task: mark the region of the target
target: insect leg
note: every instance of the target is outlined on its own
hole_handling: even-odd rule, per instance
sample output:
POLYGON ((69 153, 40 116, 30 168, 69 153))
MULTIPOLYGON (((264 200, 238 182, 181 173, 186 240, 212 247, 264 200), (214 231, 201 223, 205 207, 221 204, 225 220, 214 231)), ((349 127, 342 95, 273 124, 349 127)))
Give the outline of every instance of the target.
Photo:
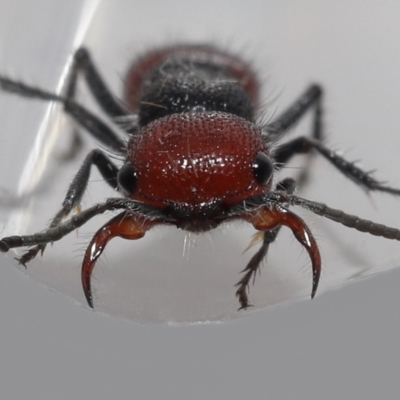
MULTIPOLYGON (((400 230, 398 229, 389 227, 385 225, 376 223, 372 221, 363 219, 357 216, 348 214, 340 210, 331 208, 324 204, 309 200, 290 194, 286 194, 281 192, 278 196, 278 201, 283 203, 302 207, 320 216, 330 219, 347 227, 376 236, 388 239, 400 241, 400 230)), ((271 192, 270 196, 274 197, 276 193, 271 192)))
MULTIPOLYGON (((256 274, 260 267, 262 262, 265 258, 269 249, 269 245, 274 242, 281 228, 280 225, 279 227, 263 232, 263 242, 259 250, 256 252, 248 263, 245 269, 240 272, 245 273, 241 280, 236 285, 238 288, 236 292, 241 307, 239 309, 247 309, 250 305, 248 298, 249 284, 250 280, 253 279, 253 285, 255 280, 256 274)), ((285 191, 290 194, 295 190, 295 183, 293 179, 287 178, 277 184, 277 190, 285 191)))
POLYGON ((66 221, 53 228, 49 228, 42 232, 36 233, 32 235, 18 236, 13 236, 2 238, 0 241, 0 252, 6 252, 13 248, 37 245, 40 244, 45 244, 60 240, 69 233, 78 228, 97 215, 116 208, 123 208, 113 206, 111 202, 105 202, 107 203, 98 204, 90 208, 85 210, 66 221))
POLYGON ((119 170, 101 150, 94 149, 87 155, 85 159, 70 185, 63 201, 61 209, 51 223, 50 227, 57 225, 62 219, 68 216, 72 209, 80 205, 81 200, 88 184, 90 174, 91 166, 95 165, 104 179, 104 181, 110 185, 114 190, 119 190, 117 178, 118 172, 119 170))
POLYGON ((65 112, 70 115, 97 140, 112 150, 124 155, 126 145, 108 126, 92 113, 77 103, 72 99, 54 94, 44 90, 16 81, 0 76, 0 89, 26 97, 58 102, 64 105, 65 112))
POLYGON ((322 140, 322 96, 323 92, 321 86, 314 84, 309 87, 300 97, 297 101, 296 101, 274 121, 265 126, 263 130, 268 134, 268 140, 276 140, 283 136, 287 131, 297 123, 298 123, 303 116, 311 107, 315 107, 312 136, 317 139, 322 140))
MULTIPOLYGON (((75 52, 66 91, 66 97, 70 99, 76 99, 76 94, 77 80, 79 75, 82 75, 92 95, 104 112, 112 118, 121 117, 125 117, 129 114, 114 97, 101 76, 96 66, 95 66, 87 49, 81 48, 75 52)), ((70 154, 74 154, 75 143, 80 144, 80 136, 78 131, 74 129, 73 136, 74 138, 70 154)), ((122 129, 125 131, 128 133, 128 129, 122 129)), ((129 132, 134 131, 132 128, 129 132)))
POLYGON ((370 173, 364 171, 359 168, 352 162, 347 161, 342 157, 323 145, 321 142, 315 139, 307 137, 299 137, 276 148, 274 156, 274 159, 278 168, 286 163, 293 155, 297 154, 308 153, 314 149, 326 159, 348 178, 352 180, 357 184, 369 190, 381 191, 396 195, 400 195, 400 189, 392 188, 385 185, 373 178, 370 173))
POLYGON ((119 103, 114 97, 102 78, 92 60, 90 54, 86 48, 80 48, 75 52, 69 80, 67 86, 66 97, 71 99, 75 98, 76 85, 79 72, 82 73, 90 91, 104 112, 111 117, 115 117, 126 116, 128 113, 119 103))
POLYGON ((126 215, 138 214, 147 219, 155 224, 164 220, 162 214, 157 215, 158 210, 132 200, 124 198, 109 198, 106 202, 95 205, 73 216, 66 221, 62 222, 53 228, 49 228, 41 232, 32 235, 4 237, 0 241, 0 252, 7 252, 12 248, 24 247, 50 243, 60 240, 74 230, 80 227, 94 217, 107 211, 124 210, 126 215))
MULTIPOLYGON (((263 130, 267 132, 266 141, 277 141, 289 131, 297 123, 298 123, 306 112, 313 108, 313 116, 312 137, 321 141, 323 140, 322 109, 322 98, 323 92, 321 86, 313 84, 300 97, 297 101, 296 101, 273 122, 267 125, 263 130)), ((309 175, 311 159, 314 153, 309 153, 309 157, 306 164, 299 175, 296 180, 299 186, 303 186, 308 179, 309 175)), ((275 163, 278 167, 283 164, 275 163)))
MULTIPOLYGON (((80 203, 87 186, 90 174, 91 166, 95 165, 104 179, 113 189, 118 190, 118 184, 117 179, 118 169, 109 159, 106 155, 99 150, 95 149, 90 152, 86 157, 82 165, 75 176, 69 187, 66 195, 62 203, 62 207, 57 213, 49 225, 49 229, 52 229, 58 226, 65 217, 67 217, 74 208, 79 207, 80 203)), ((17 260, 24 266, 40 252, 43 253, 47 244, 40 243, 30 249, 21 257, 17 260)))

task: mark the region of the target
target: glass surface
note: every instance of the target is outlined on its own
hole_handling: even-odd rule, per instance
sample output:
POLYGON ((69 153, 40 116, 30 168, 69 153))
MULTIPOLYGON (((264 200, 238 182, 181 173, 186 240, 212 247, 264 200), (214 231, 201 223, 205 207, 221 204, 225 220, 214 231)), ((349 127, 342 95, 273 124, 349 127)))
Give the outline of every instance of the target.
MULTIPOLYGON (((244 223, 229 223, 216 230, 200 235, 188 234, 173 227, 156 227, 138 241, 112 240, 96 267, 92 279, 95 309, 109 314, 142 322, 181 323, 217 321, 238 317, 282 303, 311 297, 311 269, 308 257, 287 229, 283 229, 250 291, 250 299, 254 307, 246 311, 239 311, 234 286, 240 279, 240 273, 256 249, 252 248, 245 252, 255 232, 252 227, 244 223)), ((65 160, 62 155, 69 149, 71 133, 75 126, 58 105, 0 93, 1 165, 0 186, 2 193, 0 212, 0 236, 32 233, 42 230, 57 211, 68 186, 86 153, 97 144, 83 132, 84 148, 71 160, 65 160)), ((339 87, 341 60, 318 57, 307 59, 301 57, 297 35, 293 35, 283 50, 277 43, 270 43, 270 48, 258 45, 243 52, 245 58, 252 59, 262 79, 269 75, 269 66, 273 65, 273 77, 266 80, 263 93, 265 107, 259 111, 263 121, 269 120, 295 100, 309 83, 317 80, 327 88, 326 107, 328 116, 325 123, 329 145, 335 149, 344 149, 348 160, 363 159, 362 166, 367 170, 378 168, 377 177, 400 188, 400 180, 395 168, 400 136, 389 134, 397 128, 397 121, 379 101, 379 81, 372 81, 370 90, 378 94, 373 99, 362 95, 364 88, 353 81, 351 91, 341 79, 339 87), (297 58, 299 65, 292 65, 297 58)), ((175 32, 166 40, 165 31, 154 24, 149 38, 148 19, 132 26, 127 18, 120 18, 130 11, 130 2, 119 2, 118 6, 105 2, 99 4, 88 1, 79 7, 70 6, 62 37, 38 35, 40 42, 29 47, 29 39, 17 35, 1 43, 1 73, 53 91, 62 90, 73 52, 83 42, 90 51, 103 76, 117 96, 122 98, 123 78, 131 60, 148 47, 182 40, 175 32)), ((296 209, 313 231, 319 243, 323 259, 323 270, 318 294, 352 280, 398 266, 400 261, 400 244, 354 231, 300 209, 296 209)), ((299 188, 298 194, 374 221, 400 227, 399 200, 389 195, 373 194, 367 196, 320 157, 315 157, 309 166, 310 178, 304 188, 299 188)), ((97 218, 47 249, 44 255, 33 260, 24 271, 32 278, 85 304, 80 281, 80 265, 86 246, 94 232, 112 216, 108 214, 97 218)), ((115 195, 102 181, 97 171, 93 170, 88 190, 82 204, 84 208, 115 195)), ((185 33, 184 41, 210 42, 210 30, 206 23, 198 23, 185 33)), ((297 176, 307 163, 299 156, 278 177, 297 176)), ((80 101, 107 121, 81 84, 79 97, 80 101)), ((244 43, 256 41, 250 30, 228 47, 240 53, 244 43)), ((306 118, 290 135, 309 135, 310 119, 306 118)), ((340 32, 331 53, 341 52, 340 32)), ((306 54, 315 42, 301 43, 306 54)), ((236 27, 232 25, 224 35, 235 35, 236 27)), ((386 103, 399 104, 399 98, 385 99, 386 103)), ((170 23, 179 16, 170 14, 170 23)), ((8 255, 10 261, 16 254, 11 251, 8 255)))

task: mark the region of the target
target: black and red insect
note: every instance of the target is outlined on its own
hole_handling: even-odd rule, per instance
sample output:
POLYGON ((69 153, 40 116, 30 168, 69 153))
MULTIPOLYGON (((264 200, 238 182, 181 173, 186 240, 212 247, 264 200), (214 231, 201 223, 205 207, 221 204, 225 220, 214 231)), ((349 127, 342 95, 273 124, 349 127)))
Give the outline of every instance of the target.
POLYGON ((122 103, 112 95, 99 74, 87 50, 81 48, 75 54, 66 94, 62 96, 0 76, 0 88, 24 96, 62 103, 65 111, 104 146, 124 157, 125 163, 118 168, 103 151, 95 149, 88 154, 70 185, 62 206, 46 230, 32 235, 6 237, 0 240, 0 251, 4 252, 17 247, 30 247, 18 260, 24 265, 45 249, 47 243, 57 241, 95 216, 106 211, 121 211, 97 231, 86 250, 82 265, 82 285, 88 304, 92 308, 91 273, 108 241, 117 236, 127 239, 140 239, 152 227, 163 224, 198 233, 212 230, 226 221, 246 220, 263 234, 262 245, 245 268, 236 293, 242 309, 249 307, 248 286, 282 226, 288 227, 307 252, 311 260, 313 273, 311 298, 316 294, 321 270, 321 257, 316 241, 304 221, 290 210, 289 206, 298 206, 357 230, 390 239, 400 240, 400 230, 387 227, 294 195, 295 183, 292 178, 275 183, 276 173, 296 154, 318 152, 345 176, 364 188, 399 195, 400 190, 388 187, 323 145, 322 118, 322 88, 313 84, 285 111, 272 122, 260 127, 256 122, 259 98, 259 84, 250 66, 240 58, 212 46, 202 45, 179 45, 152 50, 137 59, 127 74, 125 99, 122 103), (121 197, 108 199, 66 219, 74 208, 79 206, 88 183, 92 165, 96 166, 107 184, 120 193, 121 197), (92 94, 105 113, 129 135, 129 141, 120 139, 117 133, 75 100, 76 83, 79 74, 83 75, 92 94), (300 137, 282 144, 280 140, 308 111, 313 113, 312 137, 300 137))

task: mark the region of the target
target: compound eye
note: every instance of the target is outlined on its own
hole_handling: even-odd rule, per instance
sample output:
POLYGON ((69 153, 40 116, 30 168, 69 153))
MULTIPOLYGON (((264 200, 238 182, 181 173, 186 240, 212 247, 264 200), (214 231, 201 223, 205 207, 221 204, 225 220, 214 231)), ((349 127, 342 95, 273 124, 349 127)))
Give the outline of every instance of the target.
POLYGON ((117 176, 119 186, 128 194, 133 193, 136 187, 137 181, 137 177, 136 172, 132 164, 128 163, 121 167, 121 168, 118 173, 118 178, 117 176))
POLYGON ((268 183, 272 177, 274 168, 272 161, 265 153, 259 152, 256 157, 252 165, 253 173, 255 180, 260 184, 264 185, 268 183))

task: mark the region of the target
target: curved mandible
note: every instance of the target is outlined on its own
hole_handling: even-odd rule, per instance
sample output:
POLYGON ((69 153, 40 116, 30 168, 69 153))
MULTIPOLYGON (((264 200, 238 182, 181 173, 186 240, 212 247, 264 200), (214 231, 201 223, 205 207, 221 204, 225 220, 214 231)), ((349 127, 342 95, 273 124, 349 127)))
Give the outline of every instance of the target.
POLYGON ((321 257, 317 243, 306 223, 298 216, 289 210, 280 207, 270 208, 267 206, 263 206, 254 213, 242 217, 252 223, 256 230, 267 231, 282 226, 290 228, 298 242, 305 248, 308 253, 312 263, 313 277, 311 298, 314 298, 317 290, 321 271, 321 257))
POLYGON ((97 260, 105 249, 105 247, 110 240, 115 237, 121 237, 125 239, 135 240, 144 236, 147 230, 148 230, 158 222, 136 214, 130 216, 125 210, 109 221, 96 232, 86 250, 81 271, 81 278, 83 290, 88 304, 93 309, 93 301, 91 287, 91 275, 97 260))

